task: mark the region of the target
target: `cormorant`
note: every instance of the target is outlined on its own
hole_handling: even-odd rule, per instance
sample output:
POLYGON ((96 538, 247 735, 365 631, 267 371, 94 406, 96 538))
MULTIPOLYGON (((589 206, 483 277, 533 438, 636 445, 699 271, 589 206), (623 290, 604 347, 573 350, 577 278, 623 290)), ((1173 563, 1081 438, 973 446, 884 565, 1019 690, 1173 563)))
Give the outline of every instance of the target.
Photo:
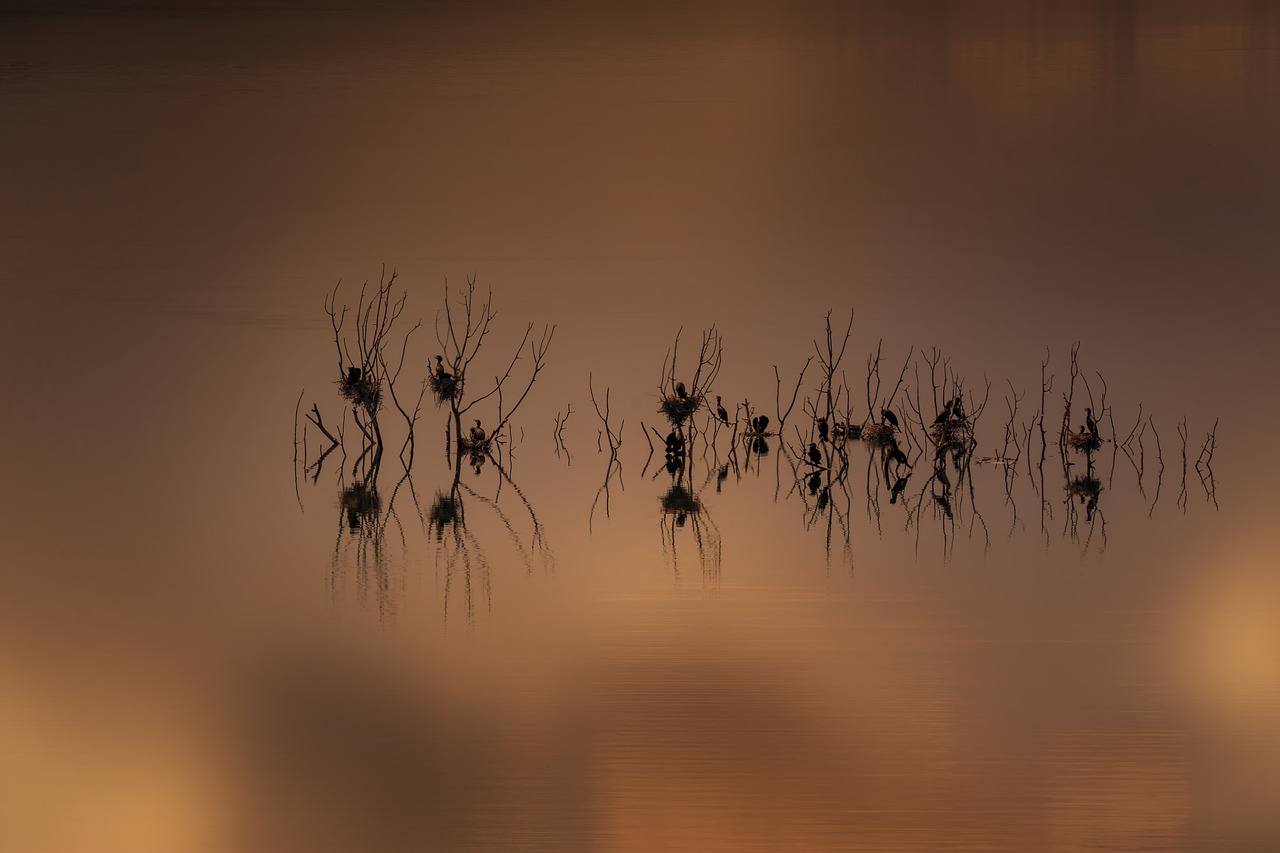
POLYGON ((475 443, 483 443, 486 439, 486 431, 482 428, 480 419, 475 419, 475 426, 470 429, 470 434, 471 440, 475 443))
POLYGON ((945 405, 944 409, 938 414, 933 423, 935 425, 944 423, 946 421, 951 418, 954 401, 949 400, 945 405))
POLYGON ((808 458, 812 464, 816 466, 821 464, 822 456, 815 443, 810 443, 808 450, 808 458))
POLYGON ((362 373, 361 368, 353 366, 348 368, 347 381, 348 384, 355 384, 359 382, 362 373))
POLYGON ((677 382, 675 386, 675 392, 677 397, 683 399, 688 397, 687 390, 685 384, 682 382, 677 382))
POLYGON ((965 420, 965 416, 962 399, 962 395, 957 395, 952 402, 952 416, 958 420, 965 420))
POLYGON ((1099 434, 1097 424, 1091 412, 1091 408, 1086 408, 1086 425, 1090 433, 1096 438, 1099 434))
POLYGON ((821 417, 816 420, 818 430, 819 440, 822 442, 827 442, 829 433, 827 418, 821 417))
POLYGON ((760 423, 761 417, 757 416, 751 418, 751 427, 752 431, 758 433, 761 431, 760 423))
POLYGON ((766 431, 770 420, 768 416, 762 415, 758 417, 759 422, 759 426, 757 430, 758 432, 763 433, 766 431))
POLYGON ((717 416, 721 422, 727 426, 729 422, 727 411, 723 406, 721 402, 721 395, 716 395, 717 409, 717 416))
POLYGON ((883 421, 896 429, 899 428, 899 423, 898 419, 894 413, 886 408, 882 408, 881 412, 883 421))

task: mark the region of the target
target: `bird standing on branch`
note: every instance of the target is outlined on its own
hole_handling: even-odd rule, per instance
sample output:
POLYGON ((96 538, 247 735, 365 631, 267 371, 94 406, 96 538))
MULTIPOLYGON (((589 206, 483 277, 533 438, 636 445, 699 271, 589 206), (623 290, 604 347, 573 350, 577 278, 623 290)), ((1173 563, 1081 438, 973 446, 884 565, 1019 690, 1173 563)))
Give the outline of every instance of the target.
POLYGON ((721 395, 716 395, 717 409, 717 417, 724 425, 729 426, 729 421, 727 411, 721 402, 721 395))

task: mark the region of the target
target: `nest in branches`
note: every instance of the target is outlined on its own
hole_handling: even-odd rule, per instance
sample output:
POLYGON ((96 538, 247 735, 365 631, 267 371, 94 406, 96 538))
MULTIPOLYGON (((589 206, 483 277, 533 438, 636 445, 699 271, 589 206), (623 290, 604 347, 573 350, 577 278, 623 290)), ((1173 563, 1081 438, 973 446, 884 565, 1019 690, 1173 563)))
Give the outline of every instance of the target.
POLYGON ((705 398, 700 394, 694 393, 683 397, 673 394, 663 396, 658 410, 674 427, 681 427, 700 408, 705 404, 705 398))
POLYGON ((1101 439, 1097 434, 1087 431, 1083 431, 1078 433, 1069 433, 1066 440, 1068 446, 1075 450, 1086 452, 1091 452, 1100 448, 1102 443, 1101 439))
POLYGON ((952 418, 929 426, 928 434, 936 447, 954 449, 962 449, 967 447, 972 437, 972 429, 967 421, 952 418))
MULTIPOLYGON (((866 443, 878 446, 888 446, 896 441, 896 430, 888 423, 871 423, 856 428, 858 436, 866 443)), ((855 428, 851 426, 850 433, 855 428)))
POLYGON ((438 371, 434 371, 428 374, 427 382, 437 407, 445 402, 455 400, 460 396, 462 383, 451 373, 438 371))
POLYGON ((1089 475, 1074 478, 1068 485, 1068 491, 1073 497, 1093 498, 1097 497, 1101 492, 1103 487, 1101 481, 1095 477, 1089 475))
POLYGON ((354 530, 359 528, 362 521, 376 519, 380 513, 381 505, 381 499, 378 493, 361 482, 344 488, 340 494, 339 499, 340 507, 346 515, 350 527, 354 530))
POLYGON ((380 380, 375 376, 371 376, 366 372, 361 372, 356 377, 349 374, 339 379, 337 383, 340 395, 354 407, 362 409, 370 415, 374 415, 380 410, 382 403, 382 393, 380 380))
POLYGON ((460 451, 475 455, 483 456, 490 449, 493 438, 492 436, 487 436, 483 439, 475 439, 468 436, 460 436, 458 443, 460 451))
POLYGON ((698 498, 681 484, 675 484, 662 496, 661 503, 663 512, 670 514, 696 514, 701 512, 702 506, 698 498))

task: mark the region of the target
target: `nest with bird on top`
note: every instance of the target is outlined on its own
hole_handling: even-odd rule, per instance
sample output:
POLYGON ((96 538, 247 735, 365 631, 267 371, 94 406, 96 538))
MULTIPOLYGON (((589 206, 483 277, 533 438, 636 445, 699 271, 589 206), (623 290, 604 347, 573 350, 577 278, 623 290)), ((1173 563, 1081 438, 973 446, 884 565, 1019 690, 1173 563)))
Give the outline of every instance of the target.
POLYGON ((1102 443, 1101 437, 1095 433, 1085 430, 1078 432, 1068 433, 1066 440, 1067 445, 1074 450, 1086 452, 1091 452, 1100 448, 1102 443))
POLYGON ((362 409, 369 415, 374 415, 380 410, 383 398, 380 380, 377 376, 353 367, 336 382, 340 395, 354 407, 362 409))
POLYGON ((662 396, 658 410, 668 421, 672 426, 681 427, 690 419, 695 412, 705 405, 705 398, 701 393, 693 392, 682 396, 673 393, 662 396))
POLYGON ((885 423, 869 423, 858 428, 856 436, 866 443, 878 446, 887 446, 896 442, 896 431, 892 425, 885 423))

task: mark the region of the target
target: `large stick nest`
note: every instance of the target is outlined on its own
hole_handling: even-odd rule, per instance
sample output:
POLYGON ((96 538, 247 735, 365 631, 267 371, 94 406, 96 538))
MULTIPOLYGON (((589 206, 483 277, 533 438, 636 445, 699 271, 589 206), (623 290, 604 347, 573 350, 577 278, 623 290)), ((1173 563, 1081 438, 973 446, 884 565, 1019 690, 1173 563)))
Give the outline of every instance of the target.
POLYGON ((952 418, 939 423, 935 423, 929 427, 928 434, 936 447, 952 449, 962 449, 968 446, 973 436, 973 430, 968 421, 952 418))
POLYGON ((363 409, 369 415, 374 415, 380 410, 383 400, 380 380, 376 375, 372 376, 362 371, 358 377, 353 379, 349 374, 340 378, 337 383, 340 395, 354 407, 363 409))
POLYGON ((663 396, 658 410, 673 426, 680 427, 700 408, 705 404, 705 397, 701 394, 695 392, 683 397, 673 394, 663 396))
POLYGON ((877 446, 888 446, 896 441, 896 432, 892 425, 885 423, 871 423, 859 428, 858 435, 863 442, 877 446))
POLYGON ((450 373, 433 371, 428 374, 427 381, 436 405, 439 406, 445 402, 455 400, 460 396, 462 388, 462 381, 450 373))
POLYGON ((1097 435, 1088 431, 1083 431, 1078 433, 1069 433, 1066 440, 1068 446, 1075 450, 1087 452, 1091 452, 1100 448, 1103 440, 1097 435))

